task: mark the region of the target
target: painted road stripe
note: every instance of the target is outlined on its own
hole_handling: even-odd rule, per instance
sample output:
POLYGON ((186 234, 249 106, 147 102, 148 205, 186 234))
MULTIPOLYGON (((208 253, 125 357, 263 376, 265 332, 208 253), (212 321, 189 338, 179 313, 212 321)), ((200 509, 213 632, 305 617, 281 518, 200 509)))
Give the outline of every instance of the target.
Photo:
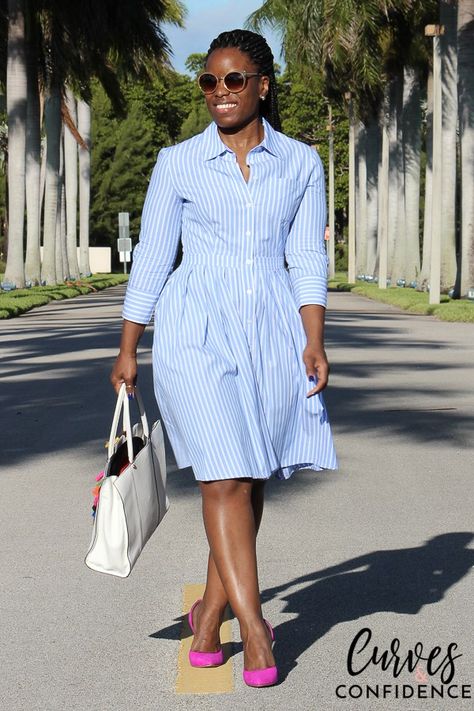
POLYGON ((195 694, 228 693, 234 691, 234 679, 232 658, 230 654, 232 646, 232 625, 227 616, 221 627, 220 633, 224 652, 225 663, 221 666, 207 669, 194 668, 189 664, 188 655, 192 640, 192 634, 187 621, 187 615, 193 603, 203 595, 205 586, 201 584, 186 584, 183 590, 183 620, 178 658, 178 666, 176 686, 176 692, 182 694, 195 694))

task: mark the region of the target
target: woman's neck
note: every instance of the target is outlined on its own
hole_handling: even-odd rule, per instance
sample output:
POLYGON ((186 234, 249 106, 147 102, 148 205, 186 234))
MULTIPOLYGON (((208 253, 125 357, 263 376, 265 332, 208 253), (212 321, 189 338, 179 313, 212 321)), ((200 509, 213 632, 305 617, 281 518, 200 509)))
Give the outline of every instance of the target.
POLYGON ((264 127, 260 117, 255 117, 243 126, 231 129, 227 128, 223 129, 218 127, 219 134, 223 142, 233 151, 237 154, 242 153, 248 153, 251 149, 260 144, 264 137, 264 127))

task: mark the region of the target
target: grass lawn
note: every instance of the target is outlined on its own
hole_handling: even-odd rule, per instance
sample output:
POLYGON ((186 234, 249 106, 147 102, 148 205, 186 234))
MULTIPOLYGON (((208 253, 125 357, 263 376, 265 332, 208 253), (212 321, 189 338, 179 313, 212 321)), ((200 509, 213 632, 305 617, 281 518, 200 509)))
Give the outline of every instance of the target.
POLYGON ((341 273, 336 273, 335 277, 329 281, 329 289, 353 292, 372 299, 398 307, 411 313, 419 314, 432 315, 441 320, 455 322, 474 322, 474 302, 466 300, 454 300, 445 295, 441 295, 441 304, 429 304, 429 296, 427 292, 421 292, 411 288, 391 287, 382 290, 375 284, 360 282, 353 284, 347 282, 347 274, 341 273))
POLYGON ((40 286, 27 289, 18 289, 8 292, 0 292, 0 319, 12 318, 38 306, 42 306, 53 300, 61 300, 105 289, 127 281, 129 275, 121 274, 96 274, 77 282, 69 282, 53 286, 40 286))

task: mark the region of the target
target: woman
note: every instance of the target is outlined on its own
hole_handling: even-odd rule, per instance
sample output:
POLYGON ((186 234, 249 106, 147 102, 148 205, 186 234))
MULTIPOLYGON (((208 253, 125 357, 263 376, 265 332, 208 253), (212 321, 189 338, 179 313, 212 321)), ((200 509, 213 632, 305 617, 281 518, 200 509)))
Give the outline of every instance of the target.
POLYGON ((142 227, 125 299, 121 347, 110 378, 116 390, 124 381, 131 396, 137 376, 136 346, 153 312, 155 321, 153 355, 155 393, 179 468, 191 466, 200 487, 205 528, 210 548, 205 594, 190 610, 189 620, 194 636, 189 659, 194 666, 214 666, 224 662, 218 633, 228 602, 239 622, 244 652, 244 682, 255 687, 277 683, 277 671, 272 651, 273 628, 262 618, 256 559, 256 536, 262 517, 265 481, 273 474, 286 480, 297 468, 335 469, 336 462, 329 424, 321 394, 327 383, 329 370, 323 342, 327 281, 327 262, 323 237, 326 222, 324 176, 318 153, 307 146, 280 133, 272 52, 263 37, 246 30, 221 33, 211 44, 199 82, 213 121, 201 135, 161 151, 151 179, 142 215, 142 227), (181 237, 183 248, 182 263, 170 276, 181 237))

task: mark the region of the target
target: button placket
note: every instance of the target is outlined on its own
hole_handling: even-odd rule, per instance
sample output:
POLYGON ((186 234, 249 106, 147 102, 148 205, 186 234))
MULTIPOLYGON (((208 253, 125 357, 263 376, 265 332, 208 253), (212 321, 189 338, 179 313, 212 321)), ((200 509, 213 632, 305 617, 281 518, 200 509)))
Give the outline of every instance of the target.
MULTIPOLYGON (((250 351, 253 355, 255 346, 255 303, 256 275, 254 255, 254 239, 255 235, 254 212, 254 203, 248 183, 247 186, 248 199, 245 205, 246 238, 250 238, 246 245, 245 273, 246 291, 246 320, 250 351)), ((254 176, 255 164, 253 161, 249 161, 251 168, 251 174, 249 182, 255 180, 254 176)))

